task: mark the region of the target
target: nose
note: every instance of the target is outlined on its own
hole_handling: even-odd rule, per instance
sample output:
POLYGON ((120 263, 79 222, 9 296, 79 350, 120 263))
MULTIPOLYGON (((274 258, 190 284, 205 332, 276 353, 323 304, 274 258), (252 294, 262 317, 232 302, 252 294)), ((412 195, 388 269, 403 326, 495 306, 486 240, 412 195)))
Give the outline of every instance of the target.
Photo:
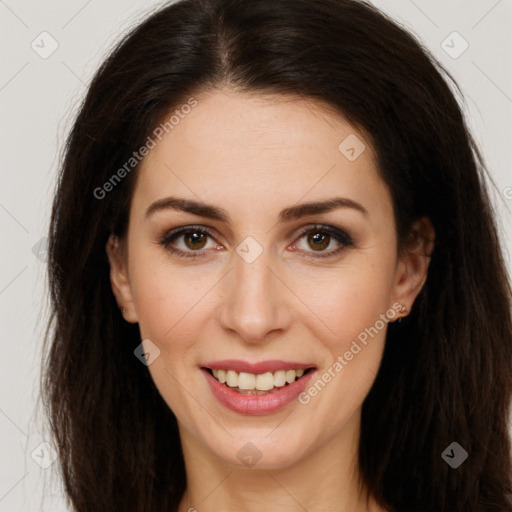
POLYGON ((219 307, 219 320, 222 327, 226 330, 236 333, 247 342, 254 343, 260 343, 269 337, 270 333, 285 332, 291 326, 290 302, 290 292, 272 267, 269 251, 265 250, 255 261, 249 263, 237 254, 233 255, 233 269, 222 283, 224 300, 219 307))

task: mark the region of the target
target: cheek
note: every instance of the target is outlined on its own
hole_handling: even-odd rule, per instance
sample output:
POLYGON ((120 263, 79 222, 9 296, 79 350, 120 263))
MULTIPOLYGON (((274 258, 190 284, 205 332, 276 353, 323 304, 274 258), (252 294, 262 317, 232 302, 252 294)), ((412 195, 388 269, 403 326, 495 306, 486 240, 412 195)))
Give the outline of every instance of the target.
POLYGON ((137 313, 141 339, 149 339, 159 348, 159 356, 149 365, 148 369, 155 384, 161 395, 171 409, 179 413, 180 417, 193 415, 193 404, 185 390, 194 389, 196 374, 190 372, 191 362, 197 358, 197 344, 204 326, 204 319, 208 317, 204 310, 206 302, 200 299, 208 288, 205 282, 191 279, 190 271, 182 271, 176 267, 171 268, 168 264, 158 262, 154 255, 150 258, 142 254, 133 254, 132 281, 133 297, 137 313))
POLYGON ((172 338, 175 331, 187 326, 189 317, 201 309, 202 303, 201 299, 207 289, 207 281, 208 273, 201 272, 200 267, 190 268, 171 266, 162 254, 148 250, 135 251, 132 255, 130 263, 130 273, 133 297, 142 335, 150 338, 153 337, 164 344, 168 338, 172 338))
POLYGON ((302 320, 311 319, 311 326, 316 325, 326 333, 322 339, 330 340, 329 345, 340 345, 339 349, 365 329, 373 325, 391 306, 392 298, 391 294, 393 282, 393 259, 384 254, 379 258, 359 255, 349 259, 337 268, 302 268, 300 273, 292 269, 288 282, 298 297, 302 299, 310 313, 305 308, 302 320))
POLYGON ((324 413, 333 419, 333 429, 345 422, 361 405, 375 379, 379 369, 385 344, 386 333, 389 322, 395 316, 391 306, 391 294, 393 274, 392 270, 393 258, 384 256, 380 259, 361 259, 331 272, 320 273, 316 270, 303 273, 297 292, 314 314, 302 315, 302 322, 316 339, 320 341, 325 354, 323 368, 304 396, 304 403, 317 403, 314 407, 327 408, 324 413))
POLYGON ((311 304, 311 309, 316 311, 322 322, 312 318, 309 328, 320 342, 324 351, 323 364, 316 377, 300 397, 300 401, 319 418, 330 418, 323 426, 334 436, 361 407, 374 382, 379 370, 385 345, 386 335, 390 317, 385 314, 389 309, 385 300, 372 286, 364 287, 363 282, 358 281, 358 290, 354 291, 348 282, 331 290, 330 300, 323 302, 319 299, 311 304))
MULTIPOLYGON (((275 296, 284 299, 288 297, 291 314, 295 316, 298 325, 306 326, 325 344, 334 345, 333 350, 341 351, 347 342, 372 325, 390 306, 390 291, 392 283, 392 256, 381 252, 377 258, 374 253, 364 254, 359 252, 348 258, 336 267, 322 267, 294 263, 282 268, 281 276, 288 286, 275 296)), ((172 348, 177 349, 176 343, 184 343, 198 336, 215 307, 222 307, 215 286, 220 283, 224 270, 214 265, 201 265, 183 266, 171 265, 158 252, 133 248, 130 271, 134 300, 142 336, 160 341, 164 350, 172 342, 172 348)), ((221 284, 219 288, 229 293, 221 284)))

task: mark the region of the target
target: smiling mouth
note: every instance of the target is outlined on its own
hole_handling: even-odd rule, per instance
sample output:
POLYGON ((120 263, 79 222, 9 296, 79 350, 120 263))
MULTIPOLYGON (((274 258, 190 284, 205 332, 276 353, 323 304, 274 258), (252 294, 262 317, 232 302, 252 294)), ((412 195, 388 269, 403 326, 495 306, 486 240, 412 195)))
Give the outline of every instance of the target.
POLYGON ((302 378, 316 368, 312 367, 306 369, 288 370, 279 370, 275 372, 266 372, 262 374, 255 374, 244 372, 239 373, 233 370, 228 370, 212 369, 204 367, 202 369, 206 371, 219 382, 228 388, 241 394, 250 395, 266 395, 280 390, 298 380, 302 378))

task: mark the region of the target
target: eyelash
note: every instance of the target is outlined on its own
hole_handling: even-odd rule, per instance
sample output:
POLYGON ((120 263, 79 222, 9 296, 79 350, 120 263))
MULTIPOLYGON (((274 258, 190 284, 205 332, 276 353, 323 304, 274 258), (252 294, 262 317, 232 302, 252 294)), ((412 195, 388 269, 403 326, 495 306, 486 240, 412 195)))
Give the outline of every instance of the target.
MULTIPOLYGON (((306 257, 314 260, 336 256, 347 247, 354 247, 354 243, 351 237, 346 233, 336 228, 324 225, 314 225, 314 226, 306 228, 299 233, 298 240, 311 232, 318 233, 327 234, 336 240, 340 245, 339 249, 332 250, 322 254, 313 255, 314 251, 300 251, 306 254, 306 257)), ((182 257, 195 259, 202 256, 208 250, 186 251, 170 246, 172 242, 181 235, 191 233, 197 233, 207 235, 213 239, 213 234, 209 229, 198 226, 186 226, 170 232, 163 237, 159 244, 172 253, 182 257)))

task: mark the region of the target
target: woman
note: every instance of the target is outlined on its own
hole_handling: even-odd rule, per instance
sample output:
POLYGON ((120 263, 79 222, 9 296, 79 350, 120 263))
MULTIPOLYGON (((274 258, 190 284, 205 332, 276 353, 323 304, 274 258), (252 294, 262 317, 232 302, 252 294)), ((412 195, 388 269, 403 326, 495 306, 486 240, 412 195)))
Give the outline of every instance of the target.
POLYGON ((56 441, 66 492, 75 511, 307 510, 312 511, 512 511, 510 439, 507 425, 512 389, 511 296, 480 157, 440 66, 408 33, 370 5, 355 0, 181 0, 153 14, 122 41, 96 74, 68 139, 51 219, 49 265, 53 312, 43 394, 56 441))

